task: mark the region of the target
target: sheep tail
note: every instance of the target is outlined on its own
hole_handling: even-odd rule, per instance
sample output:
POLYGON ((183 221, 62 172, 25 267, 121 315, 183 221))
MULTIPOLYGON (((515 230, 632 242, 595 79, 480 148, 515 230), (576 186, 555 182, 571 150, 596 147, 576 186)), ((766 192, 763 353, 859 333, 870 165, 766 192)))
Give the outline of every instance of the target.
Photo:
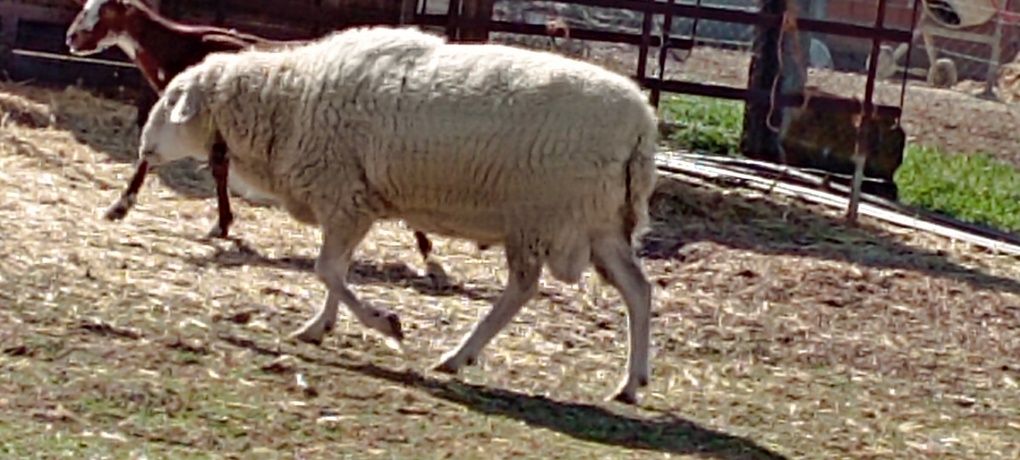
POLYGON ((640 239, 649 228, 648 203, 656 184, 656 175, 655 155, 657 140, 656 128, 653 123, 651 130, 647 130, 638 137, 638 141, 626 165, 626 195, 627 199, 624 211, 624 236, 637 248, 640 239))

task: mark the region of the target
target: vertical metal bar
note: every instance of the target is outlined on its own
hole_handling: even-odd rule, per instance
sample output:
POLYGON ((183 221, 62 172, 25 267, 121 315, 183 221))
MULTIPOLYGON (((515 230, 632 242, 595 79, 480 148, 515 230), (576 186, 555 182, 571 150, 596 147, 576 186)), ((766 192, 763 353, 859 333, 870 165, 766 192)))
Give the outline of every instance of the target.
MULTIPOLYGON (((642 32, 639 50, 638 65, 637 74, 638 78, 643 80, 646 76, 646 72, 648 52, 653 15, 649 12, 647 8, 643 8, 643 15, 642 32)), ((646 3, 654 3, 654 0, 646 0, 646 3)))
POLYGON ((461 18, 466 20, 461 21, 458 31, 460 41, 465 42, 484 42, 488 40, 489 30, 494 4, 493 0, 461 0, 462 4, 461 13, 461 18))
MULTIPOLYGON (((864 111, 864 120, 869 120, 873 111, 873 96, 876 79, 877 65, 881 43, 881 39, 876 35, 872 40, 871 53, 869 57, 869 64, 865 90, 864 111)), ((887 0, 878 0, 878 8, 875 21, 874 32, 883 29, 886 10, 887 0)))
POLYGON ((459 22, 461 6, 461 0, 449 0, 446 32, 447 38, 451 41, 457 41, 459 37, 458 31, 459 29, 459 22))
POLYGON ((0 70, 7 71, 13 66, 14 56, 13 52, 16 45, 17 30, 19 26, 19 18, 16 13, 12 13, 3 15, 0 31, 0 70))
MULTIPOLYGON (((911 63, 914 40, 919 14, 925 14, 924 12, 920 12, 920 6, 923 0, 914 0, 910 29, 911 35, 911 40, 907 42, 907 51, 905 61, 905 67, 909 68, 911 63)), ((902 109, 905 103, 905 96, 908 77, 909 72, 905 69, 902 76, 901 88, 901 92, 899 104, 901 111, 901 118, 902 116, 902 109)))
POLYGON ((872 153, 872 142, 873 132, 871 120, 874 111, 873 98, 881 40, 876 32, 884 28, 884 23, 887 0, 879 0, 874 29, 876 36, 872 38, 872 47, 869 59, 868 74, 865 91, 865 99, 863 105, 863 111, 857 131, 855 151, 853 155, 855 167, 846 217, 849 222, 856 222, 859 204, 862 182, 868 156, 872 153))
POLYGON ((214 18, 213 23, 217 26, 223 26, 225 19, 225 9, 222 0, 216 0, 214 7, 214 18))
POLYGON ((994 40, 991 44, 991 52, 990 61, 987 69, 984 95, 989 96, 994 96, 994 88, 996 84, 995 80, 1000 66, 1003 35, 1003 21, 1002 12, 1008 11, 1010 0, 1005 0, 1002 5, 1000 10, 996 12, 995 19, 994 40))
MULTIPOLYGON (((658 64, 659 68, 658 79, 661 83, 665 79, 664 75, 671 29, 673 16, 672 12, 667 12, 664 16, 661 34, 659 51, 658 56, 658 64)), ((660 88, 657 86, 651 89, 651 102, 653 106, 658 107, 661 95, 660 88)), ((673 5, 675 0, 667 0, 669 6, 673 5)))
POLYGON ((415 11, 417 4, 417 0, 402 0, 399 13, 398 24, 403 25, 414 23, 415 11))

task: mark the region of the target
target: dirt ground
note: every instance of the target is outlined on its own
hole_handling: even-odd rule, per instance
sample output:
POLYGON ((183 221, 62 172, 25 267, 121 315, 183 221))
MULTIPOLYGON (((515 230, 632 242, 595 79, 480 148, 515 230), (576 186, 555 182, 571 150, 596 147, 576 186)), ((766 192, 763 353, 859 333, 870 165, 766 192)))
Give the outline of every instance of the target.
POLYGON ((351 281, 361 298, 399 311, 407 331, 406 355, 393 351, 346 316, 320 348, 282 340, 323 300, 324 289, 311 272, 319 231, 296 224, 281 211, 236 200, 235 241, 202 239, 214 215, 210 180, 191 163, 161 171, 144 186, 137 208, 121 223, 100 218, 130 175, 136 136, 132 108, 75 90, 55 91, 5 84, 0 85, 0 261, 0 453, 7 458, 86 456, 93 458, 411 458, 490 458, 494 455, 528 458, 1020 458, 1020 264, 1018 260, 864 219, 861 228, 845 228, 835 212, 780 198, 663 178, 653 203, 654 228, 642 250, 642 262, 655 284, 652 377, 639 409, 601 401, 622 374, 626 348, 624 307, 614 291, 590 275, 577 287, 546 280, 540 294, 486 350, 479 363, 455 379, 428 369, 465 334, 501 290, 505 273, 500 249, 478 252, 472 244, 435 237, 436 250, 454 285, 440 290, 422 275, 411 232, 395 223, 379 224, 359 250, 351 281))

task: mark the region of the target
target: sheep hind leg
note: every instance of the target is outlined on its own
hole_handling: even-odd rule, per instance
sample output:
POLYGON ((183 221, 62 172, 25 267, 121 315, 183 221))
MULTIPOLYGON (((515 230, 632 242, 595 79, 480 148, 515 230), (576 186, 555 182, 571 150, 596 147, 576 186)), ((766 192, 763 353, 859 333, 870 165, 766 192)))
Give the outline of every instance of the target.
POLYGON ((449 278, 442 266, 433 260, 431 256, 433 246, 427 235, 423 232, 415 230, 414 235, 419 252, 421 255, 426 268, 424 275, 432 280, 435 286, 439 288, 444 288, 449 286, 449 278))
POLYGON ((310 343, 320 344, 325 333, 333 329, 336 323, 339 303, 343 302, 357 319, 364 325, 382 334, 386 337, 401 341, 404 337, 398 315, 393 312, 363 304, 347 286, 346 278, 354 249, 367 233, 371 226, 371 221, 367 219, 353 219, 343 225, 334 227, 325 227, 323 231, 323 245, 315 265, 315 272, 327 288, 327 299, 315 315, 294 332, 290 334, 290 338, 310 343))
POLYGON ((607 398, 630 404, 637 404, 637 389, 647 385, 649 380, 649 355, 651 295, 651 286, 639 265, 630 244, 621 237, 611 237, 597 240, 593 243, 592 251, 593 263, 600 276, 619 291, 624 299, 628 310, 628 353, 627 374, 615 392, 607 398))
POLYGON ((506 246, 506 255, 509 271, 507 287, 489 312, 462 340, 459 346, 444 355, 438 364, 433 367, 437 371, 454 374, 465 365, 473 365, 483 348, 491 341, 493 337, 505 327, 520 310, 525 303, 537 294, 537 283, 542 270, 542 261, 534 252, 529 252, 524 244, 509 242, 506 246))

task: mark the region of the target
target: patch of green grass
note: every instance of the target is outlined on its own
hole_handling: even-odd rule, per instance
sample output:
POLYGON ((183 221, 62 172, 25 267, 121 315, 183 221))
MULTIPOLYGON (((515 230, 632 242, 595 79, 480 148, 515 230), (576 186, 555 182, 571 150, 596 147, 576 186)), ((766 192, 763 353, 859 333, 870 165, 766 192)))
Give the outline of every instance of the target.
POLYGON ((997 161, 987 154, 951 155, 934 148, 912 145, 907 148, 902 166, 897 170, 895 180, 900 190, 900 201, 952 216, 969 222, 993 226, 1007 231, 1020 232, 1020 170, 1010 165, 997 161))
MULTIPOLYGON (((1020 233, 1020 170, 1010 165, 998 162, 986 154, 948 154, 935 148, 909 144, 904 155, 904 160, 894 179, 899 189, 902 202, 971 222, 1020 233)), ((673 145, 700 153, 738 155, 744 105, 739 102, 695 96, 673 96, 663 99, 661 106, 662 116, 677 125, 667 139, 673 145)))
POLYGON ((735 101, 704 97, 683 95, 664 98, 661 104, 662 115, 668 120, 677 124, 677 128, 669 135, 668 140, 672 143, 697 152, 730 155, 739 153, 740 136, 743 122, 743 104, 735 101))

